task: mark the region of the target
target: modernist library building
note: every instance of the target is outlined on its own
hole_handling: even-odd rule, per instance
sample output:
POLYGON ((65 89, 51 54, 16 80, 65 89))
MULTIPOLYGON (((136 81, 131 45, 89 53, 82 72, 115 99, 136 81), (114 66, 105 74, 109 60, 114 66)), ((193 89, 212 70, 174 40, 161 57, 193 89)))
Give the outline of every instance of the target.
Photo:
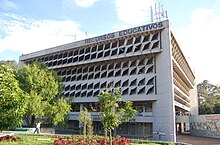
POLYGON ((195 77, 173 34, 172 30, 169 25, 169 20, 157 22, 116 32, 114 32, 91 38, 43 50, 20 56, 19 64, 21 67, 25 64, 29 64, 35 61, 39 61, 47 64, 48 68, 55 71, 62 78, 65 88, 63 92, 65 96, 73 98, 72 107, 72 112, 69 113, 68 130, 73 130, 79 126, 78 116, 80 111, 85 107, 91 112, 93 122, 94 134, 103 134, 103 127, 99 117, 100 109, 97 103, 97 97, 100 92, 118 88, 121 88, 121 95, 123 100, 129 100, 133 102, 133 106, 137 111, 136 116, 128 122, 121 125, 116 129, 115 134, 125 136, 143 138, 151 138, 165 140, 176 141, 176 116, 180 114, 189 114, 193 115, 198 113, 197 95, 196 90, 195 77))

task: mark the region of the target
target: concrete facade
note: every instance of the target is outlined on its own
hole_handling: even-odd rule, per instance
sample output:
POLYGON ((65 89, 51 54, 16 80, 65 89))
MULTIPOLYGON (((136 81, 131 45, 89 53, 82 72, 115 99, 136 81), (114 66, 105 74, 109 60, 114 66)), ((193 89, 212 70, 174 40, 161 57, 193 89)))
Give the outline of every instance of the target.
POLYGON ((70 113, 69 128, 73 129, 79 126, 77 118, 80 110, 85 106, 92 114, 94 129, 95 133, 102 133, 102 126, 99 120, 99 107, 97 104, 97 97, 100 92, 110 89, 121 88, 121 95, 123 100, 131 100, 135 108, 138 112, 135 118, 119 126, 115 133, 123 136, 142 137, 152 137, 155 139, 176 141, 176 115, 185 114, 198 114, 198 107, 195 81, 195 77, 188 64, 169 26, 169 20, 158 22, 124 30, 103 35, 67 44, 20 56, 19 65, 29 64, 35 61, 40 61, 46 63, 49 69, 55 70, 63 79, 63 84, 65 87, 64 95, 74 98, 73 105, 73 112, 70 113))

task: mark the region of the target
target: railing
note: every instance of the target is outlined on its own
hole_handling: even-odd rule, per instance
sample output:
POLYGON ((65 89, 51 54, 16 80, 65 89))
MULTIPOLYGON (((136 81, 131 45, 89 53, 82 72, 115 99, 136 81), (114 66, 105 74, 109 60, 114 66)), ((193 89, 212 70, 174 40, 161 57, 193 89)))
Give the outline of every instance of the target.
MULTIPOLYGON (((153 112, 138 112, 136 115, 136 117, 152 117, 153 116, 153 112)), ((70 112, 69 115, 69 119, 72 120, 78 120, 79 112, 70 112)), ((100 116, 99 118, 100 112, 90 112, 93 120, 94 121, 100 120, 100 116)))

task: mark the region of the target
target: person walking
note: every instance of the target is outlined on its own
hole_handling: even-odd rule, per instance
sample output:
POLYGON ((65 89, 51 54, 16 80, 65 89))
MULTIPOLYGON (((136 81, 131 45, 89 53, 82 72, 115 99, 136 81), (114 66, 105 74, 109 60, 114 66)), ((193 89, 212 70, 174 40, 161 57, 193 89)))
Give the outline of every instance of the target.
POLYGON ((34 133, 35 135, 36 131, 38 135, 40 133, 40 129, 41 123, 39 120, 36 124, 36 127, 34 133))

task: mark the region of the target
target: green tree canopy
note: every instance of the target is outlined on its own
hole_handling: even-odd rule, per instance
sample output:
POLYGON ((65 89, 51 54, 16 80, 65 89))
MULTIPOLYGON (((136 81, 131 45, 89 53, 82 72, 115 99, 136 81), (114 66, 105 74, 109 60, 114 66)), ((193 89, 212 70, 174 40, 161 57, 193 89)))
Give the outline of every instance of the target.
MULTIPOLYGON (((101 115, 100 113, 100 118, 103 125, 106 130, 109 131, 110 139, 110 145, 111 143, 111 135, 112 135, 111 131, 113 130, 121 124, 123 123, 121 122, 126 122, 133 118, 135 116, 136 112, 137 111, 132 108, 132 102, 128 101, 124 102, 121 100, 120 91, 119 89, 114 90, 116 91, 110 92, 101 92, 99 96, 98 97, 98 101, 102 110, 101 115)), ((106 132, 105 134, 105 138, 107 136, 106 132)))
POLYGON ((60 96, 60 92, 61 88, 60 84, 60 80, 56 73, 47 69, 45 65, 38 63, 34 63, 30 65, 24 65, 24 67, 18 70, 17 75, 17 79, 19 80, 19 84, 22 90, 28 95, 29 95, 28 107, 25 116, 26 121, 29 125, 33 125, 36 117, 40 118, 46 116, 47 116, 48 120, 47 121, 55 125, 56 125, 60 122, 62 122, 70 111, 70 106, 66 100, 62 99, 62 96, 60 96))
MULTIPOLYGON (((80 123, 84 124, 83 125, 83 134, 85 139, 86 135, 86 130, 90 131, 92 130, 88 130, 87 127, 92 127, 87 125, 91 125, 92 124, 92 120, 91 115, 88 111, 87 108, 84 108, 84 110, 80 111, 78 119, 79 119, 80 123)), ((90 135, 91 137, 91 132, 90 135)))
POLYGON ((219 109, 220 105, 220 87, 218 85, 214 85, 210 83, 206 80, 203 81, 203 82, 197 85, 198 96, 199 108, 199 114, 215 114, 220 113, 219 109))
POLYGON ((25 110, 27 106, 27 96, 25 96, 23 92, 20 88, 18 82, 15 78, 15 75, 13 70, 9 68, 9 66, 4 65, 0 65, 0 128, 1 132, 4 128, 5 129, 20 126, 21 126, 22 122, 22 118, 25 112, 25 110))

